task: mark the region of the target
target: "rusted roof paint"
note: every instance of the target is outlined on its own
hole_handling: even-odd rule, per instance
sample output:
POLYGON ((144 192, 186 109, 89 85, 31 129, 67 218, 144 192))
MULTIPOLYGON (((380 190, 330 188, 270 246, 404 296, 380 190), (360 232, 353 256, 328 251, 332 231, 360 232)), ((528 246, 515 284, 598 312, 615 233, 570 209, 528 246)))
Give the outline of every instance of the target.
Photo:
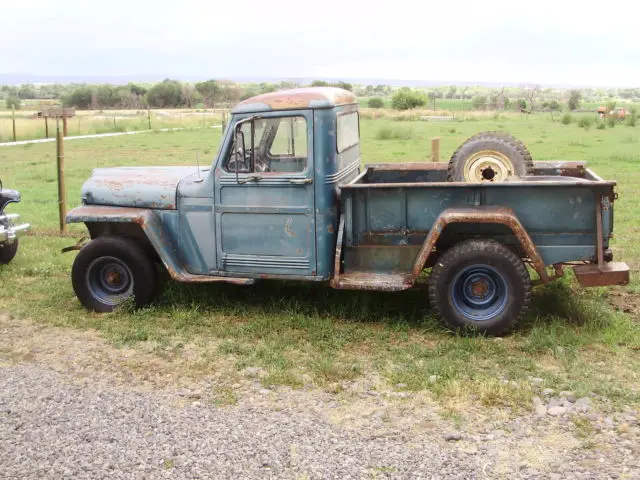
POLYGON ((304 88, 285 90, 263 94, 250 98, 239 103, 232 111, 232 113, 241 113, 283 110, 305 109, 312 108, 331 108, 339 105, 356 104, 356 98, 354 94, 346 90, 332 87, 311 87, 309 88, 304 88))

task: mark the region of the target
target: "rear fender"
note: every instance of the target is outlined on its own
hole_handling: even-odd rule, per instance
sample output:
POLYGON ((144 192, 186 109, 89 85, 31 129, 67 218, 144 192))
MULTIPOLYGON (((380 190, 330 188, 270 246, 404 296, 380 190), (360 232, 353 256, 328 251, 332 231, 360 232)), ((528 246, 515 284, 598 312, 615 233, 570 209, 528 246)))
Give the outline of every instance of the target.
POLYGON ((518 240, 523 250, 529 259, 540 278, 541 283, 547 283, 556 277, 551 278, 547 273, 544 262, 532 240, 512 209, 506 207, 490 206, 450 208, 443 211, 437 218, 429 232, 416 258, 413 268, 412 275, 415 281, 427 264, 430 258, 438 240, 448 225, 455 223, 482 224, 501 224, 510 229, 518 240))

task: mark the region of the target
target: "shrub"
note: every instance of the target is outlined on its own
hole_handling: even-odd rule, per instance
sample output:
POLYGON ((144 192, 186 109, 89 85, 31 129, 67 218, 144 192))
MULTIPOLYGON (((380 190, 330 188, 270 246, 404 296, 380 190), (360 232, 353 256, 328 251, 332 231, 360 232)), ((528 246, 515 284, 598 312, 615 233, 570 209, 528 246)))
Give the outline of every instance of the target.
POLYGON ((587 130, 592 126, 593 120, 589 117, 581 117, 579 121, 578 122, 578 126, 587 130))
POLYGON ((19 98, 15 96, 10 96, 5 99, 6 108, 9 109, 14 108, 17 110, 19 110, 21 106, 21 102, 19 98))
POLYGON ((570 96, 568 102, 568 108, 571 110, 575 110, 579 108, 580 103, 582 96, 580 91, 578 90, 571 90, 570 92, 570 96))
POLYGON ((392 98, 392 108, 399 110, 406 110, 426 105, 426 97, 421 93, 406 87, 403 87, 394 94, 392 98))
POLYGON ((376 133, 376 138, 379 140, 409 140, 412 136, 412 131, 409 129, 396 127, 386 126, 379 129, 376 133))
POLYGON ((632 113, 626 120, 626 122, 625 122, 627 126, 634 127, 636 126, 636 113, 632 113))
POLYGON ((562 124, 567 125, 571 123, 572 122, 572 118, 571 114, 567 113, 565 113, 562 118, 561 121, 562 124))
POLYGON ((596 127, 598 130, 602 130, 606 128, 606 125, 604 121, 596 121, 596 127))
POLYGON ((475 109, 481 109, 486 107, 487 103, 487 97, 485 96, 475 96, 472 100, 472 108, 475 109))
POLYGON ((369 99, 368 103, 368 107, 371 108, 383 108, 384 106, 384 101, 380 98, 375 97, 377 98, 373 98, 369 99))
POLYGON ((608 117, 607 120, 607 125, 611 128, 615 127, 617 122, 617 119, 614 117, 608 117))

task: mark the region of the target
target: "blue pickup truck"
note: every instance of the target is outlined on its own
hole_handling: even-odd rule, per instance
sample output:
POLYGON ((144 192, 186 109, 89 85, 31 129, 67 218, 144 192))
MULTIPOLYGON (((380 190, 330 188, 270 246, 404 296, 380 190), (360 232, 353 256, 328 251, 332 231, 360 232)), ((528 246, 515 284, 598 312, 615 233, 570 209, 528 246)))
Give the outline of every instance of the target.
POLYGON ((468 139, 454 154, 449 163, 388 163, 361 167, 358 105, 350 92, 334 88, 303 88, 260 95, 236 105, 216 157, 210 167, 141 167, 97 168, 82 188, 82 205, 69 212, 66 221, 86 223, 91 239, 79 251, 72 268, 72 283, 78 298, 86 308, 101 312, 110 311, 131 297, 138 307, 150 303, 157 290, 158 269, 161 265, 176 282, 226 282, 249 286, 262 278, 322 282, 339 289, 397 291, 412 288, 422 274, 428 272, 428 294, 431 305, 451 329, 470 328, 496 335, 512 329, 528 306, 532 286, 547 283, 561 276, 569 264, 582 286, 626 284, 630 273, 625 263, 614 262, 609 243, 613 228, 614 182, 603 180, 581 162, 533 162, 524 144, 503 132, 485 132, 468 139))

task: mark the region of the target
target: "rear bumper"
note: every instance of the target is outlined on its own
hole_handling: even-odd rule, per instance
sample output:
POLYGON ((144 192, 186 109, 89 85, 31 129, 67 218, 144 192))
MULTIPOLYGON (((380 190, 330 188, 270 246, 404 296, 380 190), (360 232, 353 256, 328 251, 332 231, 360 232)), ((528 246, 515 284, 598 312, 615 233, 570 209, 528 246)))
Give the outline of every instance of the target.
POLYGON ((25 224, 16 225, 14 222, 18 219, 19 215, 17 214, 5 214, 0 216, 0 243, 12 244, 15 240, 17 238, 28 231, 31 225, 25 223, 25 224))
POLYGON ((625 262, 609 262, 599 266, 596 264, 587 264, 574 266, 573 270, 580 284, 585 287, 591 287, 613 285, 624 285, 628 284, 630 279, 629 268, 625 262))

